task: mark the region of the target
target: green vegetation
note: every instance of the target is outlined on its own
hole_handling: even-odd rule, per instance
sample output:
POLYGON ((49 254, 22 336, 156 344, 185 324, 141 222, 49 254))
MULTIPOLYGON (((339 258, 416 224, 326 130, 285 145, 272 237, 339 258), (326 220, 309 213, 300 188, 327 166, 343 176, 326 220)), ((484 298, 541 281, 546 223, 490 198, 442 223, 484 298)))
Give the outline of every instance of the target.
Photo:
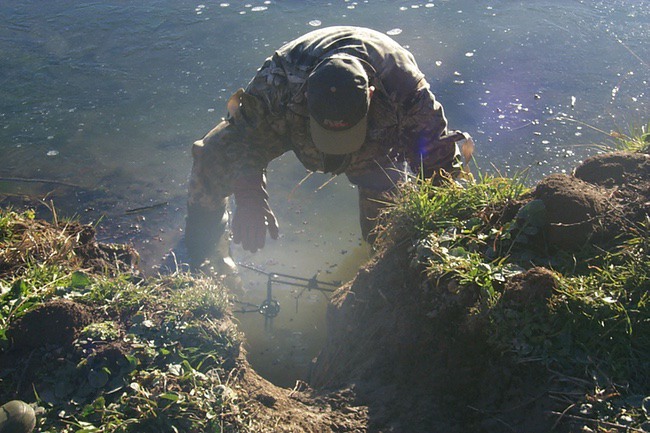
MULTIPOLYGON (((624 233, 609 242, 607 250, 591 245, 570 253, 548 245, 542 232, 548 221, 544 202, 534 199, 520 178, 511 179, 482 175, 477 180, 460 184, 453 181, 439 187, 419 178, 407 184, 384 220, 387 224, 380 235, 385 240, 409 238, 413 244, 413 262, 421 267, 440 293, 432 302, 433 312, 445 307, 440 296, 460 298, 459 293, 470 293, 473 300, 466 308, 466 315, 457 320, 480 322, 487 343, 496 356, 503 356, 518 365, 537 364, 544 367, 549 375, 582 389, 571 403, 580 410, 579 416, 609 421, 613 424, 647 428, 650 415, 642 407, 642 399, 650 394, 650 232, 650 218, 637 222, 625 221, 624 233), (512 276, 524 277, 527 270, 544 266, 547 278, 545 287, 529 287, 512 276)), ((619 135, 620 149, 648 150, 650 139, 647 127, 631 137, 619 135)), ((461 323, 448 325, 450 329, 461 328, 461 323)))
POLYGON ((383 234, 392 233, 397 230, 401 233, 406 233, 419 238, 424 238, 430 233, 453 230, 470 233, 474 224, 478 224, 477 216, 479 211, 517 198, 528 190, 519 178, 511 179, 483 174, 478 181, 463 181, 463 183, 447 182, 442 185, 435 185, 418 177, 413 178, 411 182, 404 184, 396 203, 392 206, 389 219, 391 224, 383 234))
POLYGON ((623 134, 615 132, 610 134, 615 141, 613 147, 618 150, 623 150, 633 152, 643 152, 648 153, 650 150, 650 121, 646 125, 638 126, 640 127, 633 126, 628 129, 632 132, 628 134, 623 134))
POLYGON ((235 327, 227 318, 228 298, 224 287, 210 279, 195 277, 182 273, 145 280, 132 273, 110 272, 110 264, 106 264, 105 272, 94 272, 85 265, 79 245, 79 227, 72 223, 50 225, 34 220, 32 212, 20 213, 0 210, 0 350, 8 350, 10 330, 46 302, 55 299, 72 300, 86 308, 93 317, 92 323, 78 329, 71 346, 52 351, 45 340, 40 346, 14 349, 28 351, 27 362, 12 364, 9 356, 0 377, 0 396, 36 401, 46 412, 38 416, 38 428, 43 432, 203 432, 252 431, 244 403, 232 387, 236 375, 240 340, 235 327))
MULTIPOLYGON (((543 373, 547 393, 566 407, 555 414, 558 420, 569 416, 604 431, 650 431, 650 221, 640 185, 627 190, 620 184, 603 196, 617 202, 606 209, 622 222, 614 235, 569 251, 550 243, 550 206, 525 185, 523 175, 512 178, 483 174, 471 179, 434 184, 418 177, 405 184, 382 219, 379 244, 409 246, 411 266, 423 274, 408 290, 425 317, 409 318, 437 328, 431 332, 437 342, 449 334, 449 339, 434 350, 450 350, 449 345, 472 343, 477 360, 459 357, 457 363, 489 361, 496 379, 502 366, 511 376, 531 366, 543 373)), ((262 431, 255 410, 238 381, 241 371, 240 336, 230 319, 228 293, 219 281, 183 273, 144 279, 132 267, 136 253, 123 246, 99 245, 91 227, 56 219, 50 224, 35 219, 33 212, 0 211, 0 397, 35 402, 41 410, 37 415, 39 431, 72 433, 181 432, 245 432, 262 431), (29 328, 39 322, 26 320, 54 303, 80 320, 70 329, 29 328), (72 331, 69 343, 62 339, 59 347, 50 345, 48 338, 72 331), (31 336, 21 342, 21 331, 31 336)), ((611 134, 618 149, 648 152, 648 125, 629 135, 611 134)), ((648 182, 641 174, 634 182, 648 182)), ((464 410, 469 402, 461 398, 464 410)))

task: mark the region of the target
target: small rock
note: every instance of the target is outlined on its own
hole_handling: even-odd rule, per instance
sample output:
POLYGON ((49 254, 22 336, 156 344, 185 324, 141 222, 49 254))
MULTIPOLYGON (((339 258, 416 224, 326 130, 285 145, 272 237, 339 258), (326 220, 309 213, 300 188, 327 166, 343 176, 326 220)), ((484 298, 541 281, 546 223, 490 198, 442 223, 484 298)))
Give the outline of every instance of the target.
POLYGON ((650 396, 648 396, 644 398, 641 405, 646 417, 650 418, 650 396))
POLYGON ((0 407, 0 432, 13 433, 29 433, 33 431, 36 423, 36 417, 33 408, 25 402, 18 400, 11 400, 0 407))

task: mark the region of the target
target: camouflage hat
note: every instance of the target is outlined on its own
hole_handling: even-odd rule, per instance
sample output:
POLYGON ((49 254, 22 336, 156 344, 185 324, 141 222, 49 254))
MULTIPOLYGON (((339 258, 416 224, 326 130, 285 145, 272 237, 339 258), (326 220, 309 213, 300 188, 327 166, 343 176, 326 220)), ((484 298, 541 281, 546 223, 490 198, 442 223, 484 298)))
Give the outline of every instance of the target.
POLYGON ((347 154, 358 150, 365 141, 367 126, 367 115, 370 101, 368 81, 368 77, 361 63, 357 58, 344 54, 338 54, 325 59, 318 64, 308 78, 307 100, 310 116, 310 125, 312 140, 316 147, 321 151, 328 154, 347 154))

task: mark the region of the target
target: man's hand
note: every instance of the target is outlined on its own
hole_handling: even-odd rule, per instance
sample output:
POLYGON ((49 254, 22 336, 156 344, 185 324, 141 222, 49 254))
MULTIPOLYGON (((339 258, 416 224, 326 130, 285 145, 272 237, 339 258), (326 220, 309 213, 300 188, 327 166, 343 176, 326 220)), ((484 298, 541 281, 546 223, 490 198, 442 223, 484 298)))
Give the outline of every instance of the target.
POLYGON ((417 149, 418 153, 415 160, 420 166, 410 166, 414 171, 419 172, 421 171, 425 178, 431 178, 439 180, 444 177, 443 171, 455 179, 464 172, 469 172, 467 165, 472 156, 474 149, 474 142, 469 134, 459 131, 454 131, 438 137, 429 141, 417 149), (462 143, 462 151, 458 146, 462 143), (466 158, 463 164, 462 157, 466 158))
POLYGON ((279 230, 277 220, 268 203, 268 194, 266 190, 266 179, 264 173, 254 175, 243 176, 235 180, 233 188, 236 206, 232 223, 233 243, 241 244, 244 249, 253 252, 264 247, 267 229, 272 239, 277 239, 279 230))

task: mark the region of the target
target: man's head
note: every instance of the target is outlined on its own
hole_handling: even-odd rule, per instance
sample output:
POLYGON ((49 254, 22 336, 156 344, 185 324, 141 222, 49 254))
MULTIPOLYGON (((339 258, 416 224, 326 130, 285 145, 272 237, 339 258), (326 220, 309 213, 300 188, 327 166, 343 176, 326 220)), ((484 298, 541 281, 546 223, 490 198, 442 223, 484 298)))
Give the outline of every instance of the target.
POLYGON ((344 54, 338 54, 327 58, 317 65, 308 78, 307 100, 310 117, 311 134, 313 142, 319 150, 325 153, 334 155, 351 153, 357 151, 362 145, 365 140, 367 125, 367 115, 373 88, 368 84, 368 77, 360 61, 354 57, 344 54))

